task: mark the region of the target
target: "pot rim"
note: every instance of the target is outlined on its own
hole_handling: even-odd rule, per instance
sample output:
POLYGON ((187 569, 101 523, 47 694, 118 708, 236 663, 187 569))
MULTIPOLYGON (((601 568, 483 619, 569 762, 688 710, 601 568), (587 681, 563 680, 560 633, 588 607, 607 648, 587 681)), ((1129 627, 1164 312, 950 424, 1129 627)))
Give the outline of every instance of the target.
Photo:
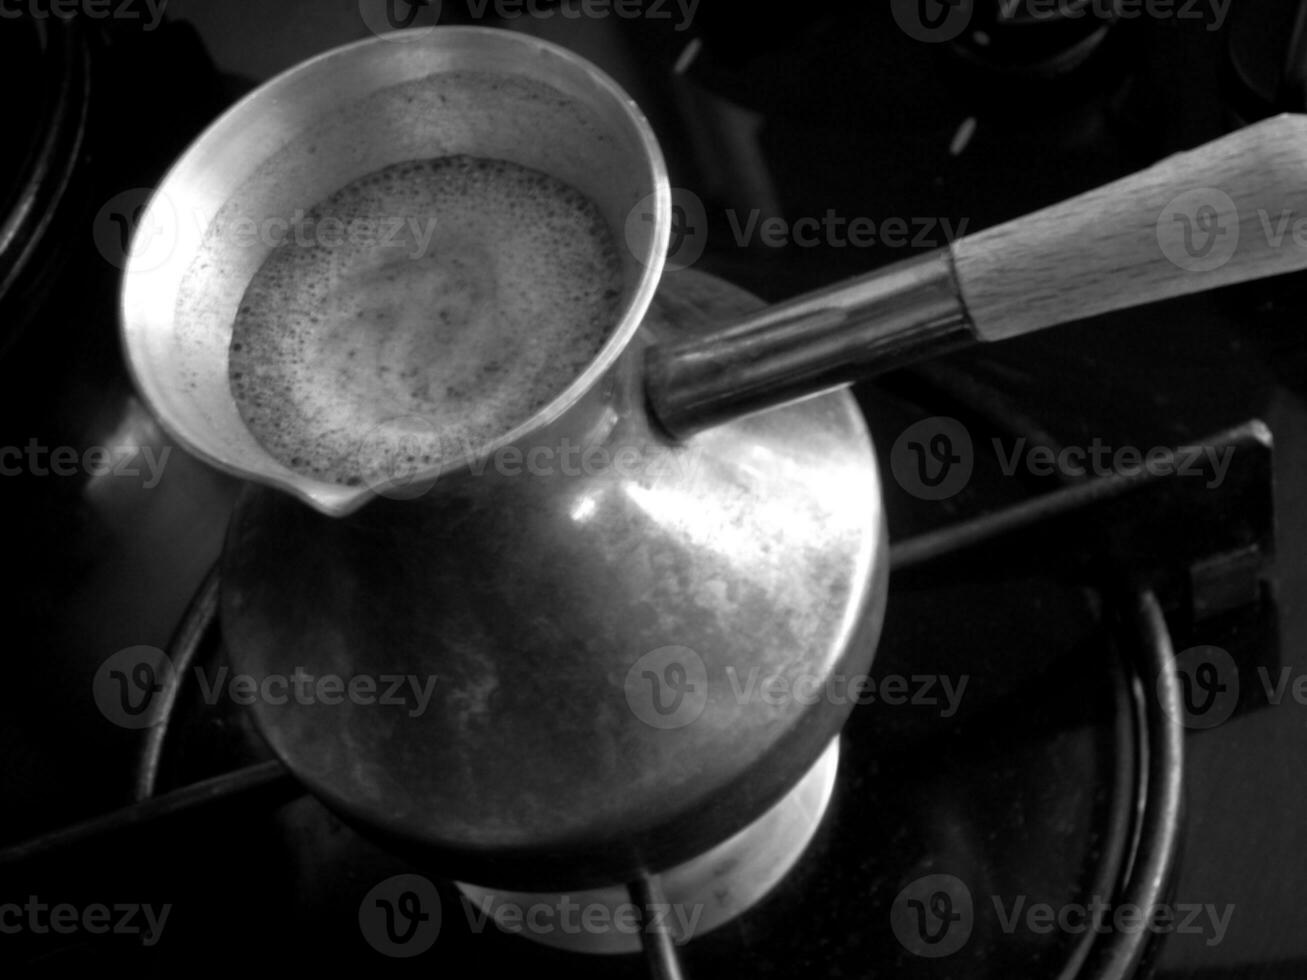
MULTIPOLYGON (((637 104, 612 77, 584 57, 558 44, 508 29, 467 26, 442 26, 423 30, 420 37, 399 39, 404 30, 383 34, 336 47, 297 64, 254 88, 208 125, 166 172, 136 228, 150 228, 153 208, 167 206, 169 188, 182 184, 207 149, 254 112, 263 112, 268 102, 276 103, 278 93, 308 75, 319 73, 376 46, 420 45, 457 46, 469 39, 520 48, 526 54, 553 56, 584 77, 616 106, 635 134, 648 171, 644 185, 650 187, 653 230, 648 254, 634 256, 641 274, 603 346, 566 388, 524 422, 483 446, 475 456, 455 458, 391 481, 351 487, 288 471, 254 471, 211 450, 173 421, 165 410, 167 373, 155 368, 145 342, 150 331, 142 310, 154 284, 149 270, 133 272, 137 251, 135 237, 128 255, 119 296, 120 336, 129 377, 159 424, 184 450, 224 473, 279 489, 330 516, 344 517, 396 485, 419 488, 432 484, 442 475, 474 464, 556 422, 582 400, 617 362, 635 336, 659 286, 670 238, 672 211, 670 186, 665 160, 651 126, 637 104)), ((619 247, 624 247, 624 228, 611 228, 619 247)))

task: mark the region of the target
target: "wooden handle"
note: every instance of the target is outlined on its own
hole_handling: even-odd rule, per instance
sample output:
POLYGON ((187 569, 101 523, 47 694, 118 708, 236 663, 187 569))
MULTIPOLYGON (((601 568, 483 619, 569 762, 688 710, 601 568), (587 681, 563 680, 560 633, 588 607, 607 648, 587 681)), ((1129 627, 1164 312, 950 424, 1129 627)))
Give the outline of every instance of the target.
POLYGON ((698 339, 654 347, 647 356, 645 382, 648 404, 663 430, 677 437, 979 339, 995 341, 1110 311, 1233 283, 1307 268, 1307 115, 1281 115, 1161 162, 1148 169, 1052 207, 957 241, 951 248, 908 260, 756 312, 698 339))
POLYGON ((1234 283, 1307 268, 1307 116, 1284 113, 1197 148, 1167 158, 1145 170, 1040 211, 959 240, 952 246, 958 282, 977 333, 985 340, 997 340, 1114 310, 1234 283))

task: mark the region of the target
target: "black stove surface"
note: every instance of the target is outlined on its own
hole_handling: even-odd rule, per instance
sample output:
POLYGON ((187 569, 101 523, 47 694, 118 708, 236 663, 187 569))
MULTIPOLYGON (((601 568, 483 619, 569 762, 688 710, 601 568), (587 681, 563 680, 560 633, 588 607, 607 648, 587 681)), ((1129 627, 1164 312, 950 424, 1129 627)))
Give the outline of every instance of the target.
MULTIPOLYGON (((882 465, 895 561, 887 618, 873 673, 903 681, 902 694, 857 707, 845 732, 833 806, 799 867, 755 910, 678 950, 686 976, 959 976, 1299 977, 1307 968, 1307 834, 1299 763, 1307 762, 1303 589, 1307 350, 1298 326, 1307 308, 1307 280, 1297 276, 1119 313, 859 385, 882 465), (1175 476, 1126 479, 1109 472, 1120 448, 1210 447, 1175 476), (1141 896, 1157 925, 1090 928, 1096 908, 1141 896), (1034 448, 1083 450, 1084 473, 1035 466, 1034 448), (1175 650, 1180 713, 1156 672, 1175 650)), ((477 920, 438 869, 407 864, 287 785, 239 707, 183 686, 165 730, 116 725, 96 699, 106 658, 138 645, 188 651, 207 673, 224 664, 209 578, 238 486, 173 447, 133 395, 117 347, 115 239, 168 164, 218 111, 256 81, 314 52, 364 36, 382 5, 175 3, 163 23, 74 21, 89 54, 88 131, 59 225, 57 269, 8 307, 30 321, 0 364, 8 553, 20 560, 9 589, 12 673, 0 714, 0 848, 211 778, 217 788, 186 812, 81 841, 43 839, 43 853, 0 857, 0 959, 35 971, 115 961, 152 970, 350 963, 374 969, 564 971, 581 976, 649 976, 638 956, 598 959, 550 951, 477 920), (439 930, 428 951, 406 958, 360 925, 360 906, 376 887, 401 874, 418 874, 438 896, 439 930), (123 929, 92 929, 83 913, 97 903, 170 909, 153 936, 143 907, 123 929), (39 905, 74 907, 78 926, 39 929, 39 905), (115 471, 96 475, 84 461, 90 447, 106 447, 115 471)), ((568 43, 612 72, 648 111, 668 155, 697 265, 774 300, 885 264, 1097 185, 1292 102, 1251 89, 1238 64, 1292 61, 1291 5, 1268 3, 1256 13, 1289 26, 1249 40, 1239 12, 1080 21, 1033 39, 999 23, 930 44, 903 27, 904 10, 749 17, 699 9, 691 19, 512 16, 498 23, 568 43), (855 218, 875 221, 877 244, 848 243, 855 218), (773 240, 757 229, 780 218, 773 240)), ((471 21, 471 5, 444 4, 441 22, 471 21)))

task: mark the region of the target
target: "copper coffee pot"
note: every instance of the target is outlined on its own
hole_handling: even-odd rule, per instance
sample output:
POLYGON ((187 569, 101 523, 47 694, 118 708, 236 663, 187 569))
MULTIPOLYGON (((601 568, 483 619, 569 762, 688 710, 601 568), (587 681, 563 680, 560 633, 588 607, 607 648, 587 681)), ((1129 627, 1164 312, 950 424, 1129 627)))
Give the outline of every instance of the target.
POLYGON ((1276 117, 1080 197, 956 242, 949 248, 770 308, 721 281, 692 272, 662 274, 672 215, 668 180, 658 143, 637 106, 608 78, 576 55, 528 36, 489 29, 440 28, 414 36, 372 39, 318 56, 264 85, 222 116, 176 163, 143 218, 124 278, 125 346, 138 389, 166 429, 196 456, 250 481, 233 518, 223 562, 222 623, 235 668, 258 678, 329 674, 363 679, 432 678, 430 702, 404 710, 351 699, 259 700, 251 710, 272 749, 317 796, 354 823, 438 860, 447 874, 482 885, 525 889, 589 888, 665 870, 704 852, 767 812, 825 756, 855 700, 825 695, 870 669, 887 595, 887 538, 874 450, 846 382, 963 343, 998 340, 1106 311, 1307 266, 1307 248, 1293 235, 1267 236, 1261 215, 1300 214, 1307 199, 1307 127, 1301 117, 1276 117), (550 173, 589 195, 627 245, 622 313, 603 349, 558 397, 502 437, 441 466, 349 488, 304 477, 271 458, 242 424, 227 383, 227 357, 235 308, 271 246, 240 243, 229 232, 239 218, 287 217, 361 176, 396 162, 456 153, 503 158, 550 173), (544 84, 554 97, 459 98, 458 72, 486 73, 544 84), (781 698, 749 686, 749 678, 780 679, 781 698))

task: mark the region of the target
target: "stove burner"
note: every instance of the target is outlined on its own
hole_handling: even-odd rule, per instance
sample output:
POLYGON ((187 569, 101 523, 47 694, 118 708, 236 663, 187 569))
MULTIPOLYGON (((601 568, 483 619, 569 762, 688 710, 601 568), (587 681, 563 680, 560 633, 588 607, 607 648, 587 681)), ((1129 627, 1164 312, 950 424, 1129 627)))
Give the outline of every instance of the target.
MULTIPOLYGON (((838 947, 821 946, 840 963, 894 961, 910 976, 931 963, 890 927, 895 902, 925 877, 945 875, 972 900, 971 943, 958 953, 982 975, 1004 975, 1018 956, 1046 965, 1059 961, 1085 976, 1129 977, 1149 955, 1148 935, 1129 933, 1024 948, 982 915, 985 896, 1031 887, 1052 869, 1051 894, 1110 896, 1110 901, 1147 907, 1166 900, 1178 841, 1181 771, 1179 687, 1161 601, 1146 589, 1121 613, 1138 645, 1137 663, 1110 659, 1115 682, 1069 693, 1048 687, 1056 676, 1025 677, 1021 655, 1003 650, 1004 674, 1014 675, 942 727, 894 713, 860 711, 791 794, 750 828, 687 864, 630 887, 629 902, 646 911, 658 903, 704 908, 687 933, 640 931, 655 976, 705 975, 780 952, 780 962, 808 963, 807 941, 817 935, 841 935, 838 947), (1069 822, 1055 836, 1065 854, 1047 852, 1048 834, 1033 823, 989 831, 982 815, 998 803, 1033 816, 1054 805, 1069 822), (1088 733, 1073 716, 1087 697, 1110 710, 1107 732, 1088 733), (954 746, 924 773, 915 765, 924 739, 954 746), (998 740, 972 757, 968 736, 979 724, 998 740), (1010 732, 1002 720, 1013 703, 1024 704, 1029 715, 1010 732), (989 862, 1004 853, 1025 856, 1011 872, 989 862), (1084 779, 1102 780, 1105 765, 1109 783, 1086 795, 1084 779), (1028 682, 1045 693, 1034 703, 1021 696, 1028 682), (1075 743, 1069 755, 1055 747, 1075 743)), ((334 962, 361 944, 350 926, 368 889, 397 873, 440 875, 371 845, 307 795, 287 804, 295 785, 268 755, 241 711, 231 703, 204 704, 194 682, 165 691, 165 720, 151 731, 134 808, 0 852, 0 865, 24 864, 138 826, 167 832, 161 817, 202 810, 218 820, 217 801, 243 808, 246 819, 233 821, 226 809, 220 826, 245 828, 241 834, 201 834, 215 860, 285 869, 254 898, 241 874, 225 885, 212 875, 186 893, 193 928, 206 932, 236 905, 247 918, 290 907, 315 928, 318 954, 334 962)), ((1099 520, 1118 507, 1158 534, 1158 513, 1184 510, 1184 482, 1121 475, 1072 486, 946 529, 905 540, 894 550, 899 610, 914 621, 914 592, 937 604, 929 590, 977 567, 1002 575, 989 543, 998 541, 1014 566, 1038 568, 1050 579, 1062 577, 1097 549, 1099 520)), ((467 929, 454 913, 445 915, 439 942, 446 960, 526 969, 541 956, 632 952, 632 937, 498 936, 495 929, 467 929)), ((215 613, 218 584, 213 576, 198 595, 169 650, 179 679, 224 662, 215 613)), ((613 922, 627 895, 617 888, 573 895, 508 894, 444 884, 446 909, 583 902, 603 908, 613 922)), ((1225 493, 1254 495, 1267 447, 1256 424, 1223 437, 1240 448, 1225 493)), ((883 669, 911 663, 945 667, 928 633, 901 625, 881 653, 883 669)), ((638 976, 639 958, 611 955, 568 958, 573 975, 638 976)), ((955 612, 976 628, 984 624, 955 600, 955 612)), ((186 950, 195 933, 183 933, 175 950, 186 950)), ((1175 597, 1163 578, 1155 578, 1161 595, 1175 597)), ((178 867, 168 888, 190 879, 178 867)), ((951 643, 977 671, 985 666, 951 643)), ((1204 609, 1208 598, 1188 597, 1204 609)))
POLYGON ((0 195, 0 306, 4 311, 4 328, 0 332, 0 353, 13 344, 45 300, 69 257, 68 239, 74 236, 67 224, 78 217, 75 184, 84 178, 80 172, 90 96, 90 52, 86 38, 75 28, 59 22, 6 22, 0 34, 0 75, 10 91, 27 90, 37 98, 20 100, 0 163, 5 189, 0 195))
MULTIPOLYGON (((895 571, 878 673, 971 673, 967 699, 956 716, 873 704, 854 710, 841 738, 835 789, 800 859, 760 901, 682 946, 659 934, 650 955, 578 955, 464 920, 465 894, 436 862, 412 862, 341 822, 289 776, 229 699, 208 705, 189 683, 139 758, 142 735, 110 728, 69 680, 90 675, 111 646, 162 641, 218 547, 232 487, 176 454, 164 484, 147 496, 119 479, 87 493, 81 481, 9 478, 19 497, 10 545, 27 572, 10 601, 21 654, 10 658, 5 766, 8 828, 0 854, 0 908, 10 901, 172 903, 163 939, 149 948, 129 936, 0 935, 0 968, 122 965, 151 973, 193 971, 197 952, 210 971, 247 972, 254 949, 262 966, 375 972, 393 965, 360 934, 360 902, 391 875, 425 874, 446 912, 437 943, 412 967, 454 975, 703 976, 1226 977, 1300 975, 1305 958, 1294 815, 1304 802, 1292 769, 1302 713, 1269 703, 1261 680, 1303 672, 1301 604, 1270 598, 1301 592, 1303 441, 1302 283, 1288 281, 1204 297, 945 365, 860 392, 885 465, 897 435, 924 415, 953 415, 984 436, 1019 432, 1033 443, 1106 437, 1172 445, 1259 416, 1276 431, 1276 455, 1265 432, 1235 432, 1236 465, 1219 489, 1185 478, 1129 488, 1111 479, 1056 490, 1051 480, 976 477, 945 504, 890 500, 895 571), (1025 895, 1047 902, 1238 902, 1229 934, 1214 949, 1200 937, 1079 937, 1001 931, 992 900, 1025 895), (1178 648, 1209 642, 1231 651, 1243 683, 1230 722, 1185 736, 1186 843, 1176 871, 1179 727, 1159 706, 1157 682, 1188 681, 1201 701, 1204 673, 1178 674, 1167 657, 1166 632, 1178 648), (947 959, 926 959, 892 930, 896 897, 905 894, 910 926, 962 922, 967 892, 913 886, 946 875, 969 889, 972 932, 947 959), (14 846, 22 837, 96 814, 104 815, 14 846), (1167 616, 1132 602, 1149 589, 1167 616)), ((1228 129, 1232 122, 1303 105, 1302 2, 1263 0, 1233 7, 1224 31, 1199 18, 1141 16, 1112 25, 1101 40, 1035 24, 929 46, 908 37, 881 6, 850 16, 794 7, 785 18, 742 18, 704 5, 688 32, 626 22, 640 66, 605 62, 644 79, 639 100, 661 132, 677 184, 701 194, 713 229, 700 266, 780 299, 903 256, 901 251, 738 247, 725 213, 947 216, 976 230, 1108 180, 1228 129)), ((219 77, 183 14, 152 35, 94 38, 84 72, 78 42, 46 47, 48 74, 0 60, 17 85, 13 110, 32 123, 88 116, 81 159, 60 197, 60 168, 50 170, 22 238, 0 236, 0 347, 11 370, 5 444, 86 445, 131 391, 116 354, 115 265, 90 232, 95 209, 127 189, 149 187, 197 132, 247 86, 238 76, 219 77)), ((212 624, 213 581, 195 599, 169 654, 190 651, 207 672, 226 663, 221 634, 212 624)), ((11 162, 68 161, 75 127, 58 127, 58 153, 33 156, 21 137, 11 162)), ((630 884, 633 905, 665 900, 654 882, 630 884)), ((580 25, 558 18, 540 26, 574 42, 580 25)), ((30 185, 15 168, 11 203, 30 185)))

